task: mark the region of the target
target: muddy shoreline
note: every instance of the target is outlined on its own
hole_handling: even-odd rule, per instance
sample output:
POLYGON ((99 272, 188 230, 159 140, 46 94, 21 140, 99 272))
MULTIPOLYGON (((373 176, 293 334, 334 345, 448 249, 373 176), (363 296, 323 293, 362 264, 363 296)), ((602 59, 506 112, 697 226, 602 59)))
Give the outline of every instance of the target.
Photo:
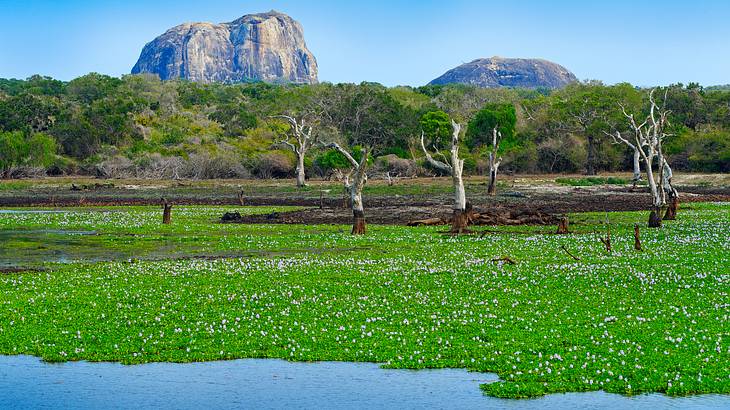
MULTIPOLYGON (((67 190, 31 190, 0 197, 0 207, 58 207, 160 205, 162 196, 175 205, 264 206, 304 206, 310 209, 264 215, 251 215, 242 217, 237 223, 325 224, 348 224, 352 222, 352 215, 341 195, 320 198, 316 192, 249 193, 240 198, 233 191, 212 189, 199 192, 180 192, 165 190, 150 190, 139 192, 116 188, 101 187, 97 189, 79 191, 67 190)), ((575 212, 631 211, 646 210, 651 206, 649 193, 642 189, 633 190, 629 187, 559 187, 542 186, 521 189, 504 190, 494 197, 483 195, 469 195, 475 211, 492 219, 497 224, 510 224, 510 220, 531 215, 543 215, 529 220, 537 223, 552 224, 557 216, 575 212)), ((415 220, 433 218, 449 219, 451 215, 451 194, 425 194, 403 195, 365 195, 365 214, 368 222, 378 224, 405 225, 415 220)), ((680 200, 682 204, 694 202, 730 202, 730 187, 695 187, 680 187, 680 200)))

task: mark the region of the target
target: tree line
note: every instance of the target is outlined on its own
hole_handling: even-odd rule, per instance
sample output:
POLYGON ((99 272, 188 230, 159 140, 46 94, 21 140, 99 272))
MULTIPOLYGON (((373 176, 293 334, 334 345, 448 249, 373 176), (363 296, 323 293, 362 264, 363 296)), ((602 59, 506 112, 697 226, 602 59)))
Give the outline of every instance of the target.
MULTIPOLYGON (((380 172, 390 175, 446 175, 450 172, 429 159, 451 156, 452 119, 463 127, 458 146, 464 174, 496 175, 497 170, 526 173, 582 172, 591 175, 604 171, 637 170, 637 151, 615 139, 615 134, 633 131, 623 112, 649 114, 649 91, 626 84, 609 86, 596 82, 580 82, 558 90, 484 89, 461 85, 387 88, 375 83, 301 85, 271 85, 263 83, 201 84, 183 81, 161 81, 153 75, 130 75, 119 78, 92 73, 68 82, 35 75, 25 80, 0 79, 0 172, 4 178, 40 175, 86 174, 107 177, 141 177, 156 178, 297 177, 301 186, 306 176, 329 177, 342 174, 364 159, 380 172), (304 144, 302 135, 312 134, 304 144)), ((656 88, 668 113, 664 146, 667 163, 675 170, 714 172, 730 172, 730 91, 725 88, 706 89, 694 84, 656 88)))

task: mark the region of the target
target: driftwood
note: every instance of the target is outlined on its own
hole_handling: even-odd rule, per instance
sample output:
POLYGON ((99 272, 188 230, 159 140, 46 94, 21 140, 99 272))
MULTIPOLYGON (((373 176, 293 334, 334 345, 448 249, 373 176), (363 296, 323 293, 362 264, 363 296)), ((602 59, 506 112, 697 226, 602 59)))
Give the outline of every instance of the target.
MULTIPOLYGON (((509 225, 547 225, 556 223, 558 220, 556 216, 538 211, 515 211, 499 208, 493 208, 486 212, 481 213, 474 211, 467 202, 466 216, 468 225, 498 225, 502 226, 509 225)), ((407 226, 425 226, 453 224, 453 216, 450 218, 436 217, 410 221, 407 226)))
POLYGON ((443 225, 447 223, 447 222, 440 218, 427 218, 429 219, 418 220, 412 221, 407 224, 407 226, 430 226, 443 225))
POLYGON ((511 265, 515 265, 517 262, 508 256, 502 256, 504 257, 490 259, 492 260, 490 261, 495 263, 499 262, 503 262, 511 265))
POLYGON ((561 245, 561 249, 567 253, 570 257, 577 261, 580 261, 581 259, 581 258, 574 255, 564 246, 566 245, 561 245))
POLYGON ((608 216, 608 212, 606 212, 606 224, 607 230, 606 237, 601 237, 599 238, 600 240, 604 245, 608 253, 611 253, 612 249, 611 240, 611 234, 609 218, 608 216))

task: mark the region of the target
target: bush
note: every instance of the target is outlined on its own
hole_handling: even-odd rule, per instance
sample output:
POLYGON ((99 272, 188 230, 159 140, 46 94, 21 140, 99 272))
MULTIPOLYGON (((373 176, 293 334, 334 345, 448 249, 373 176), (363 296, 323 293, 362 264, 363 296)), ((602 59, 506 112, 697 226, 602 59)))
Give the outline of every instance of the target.
POLYGON ((123 156, 119 156, 117 155, 100 162, 97 167, 97 175, 106 178, 127 178, 136 176, 135 165, 131 160, 123 156))
POLYGON ((274 151, 258 155, 255 167, 253 171, 257 177, 266 179, 271 178, 285 178, 293 176, 295 168, 293 160, 287 155, 281 152, 274 151))
POLYGON ((415 161, 401 158, 392 153, 387 155, 376 158, 376 167, 383 172, 389 172, 392 176, 411 177, 419 174, 419 168, 415 161))
POLYGON ((556 178, 555 182, 562 185, 577 186, 584 186, 607 185, 625 185, 629 183, 629 181, 625 179, 617 177, 608 177, 606 178, 600 177, 568 178, 567 177, 563 178, 556 178))
POLYGON ((55 157, 56 147, 56 143, 53 137, 39 133, 34 134, 28 138, 22 131, 16 131, 12 132, 4 132, 0 133, 0 176, 10 177, 15 176, 30 176, 45 175, 45 167, 51 165, 55 157))
POLYGON ((704 132, 688 132, 684 134, 679 138, 670 142, 668 150, 671 154, 672 165, 678 165, 679 167, 698 172, 730 172, 730 132, 718 130, 712 130, 704 132))
POLYGON ((213 154, 205 152, 191 154, 189 157, 181 166, 178 176, 182 178, 205 179, 230 178, 246 178, 250 176, 250 172, 243 164, 239 158, 233 154, 228 153, 220 154, 213 154))

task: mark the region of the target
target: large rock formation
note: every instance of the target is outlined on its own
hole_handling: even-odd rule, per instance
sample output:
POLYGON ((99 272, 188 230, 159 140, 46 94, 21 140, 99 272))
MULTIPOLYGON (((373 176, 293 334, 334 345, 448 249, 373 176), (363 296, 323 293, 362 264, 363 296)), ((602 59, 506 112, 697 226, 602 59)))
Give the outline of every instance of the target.
POLYGON ((306 46, 301 25, 290 17, 275 10, 267 13, 246 15, 232 22, 219 24, 203 23, 186 23, 172 28, 145 46, 131 73, 156 73, 162 80, 180 78, 200 82, 232 82, 251 81, 317 83, 317 66, 316 59, 306 46))
POLYGON ((478 59, 459 66, 447 72, 429 83, 435 85, 454 83, 461 83, 490 88, 497 87, 512 87, 535 88, 541 87, 554 88, 559 88, 577 80, 576 76, 565 68, 555 63, 540 59, 528 59, 493 57, 492 58, 478 59))

